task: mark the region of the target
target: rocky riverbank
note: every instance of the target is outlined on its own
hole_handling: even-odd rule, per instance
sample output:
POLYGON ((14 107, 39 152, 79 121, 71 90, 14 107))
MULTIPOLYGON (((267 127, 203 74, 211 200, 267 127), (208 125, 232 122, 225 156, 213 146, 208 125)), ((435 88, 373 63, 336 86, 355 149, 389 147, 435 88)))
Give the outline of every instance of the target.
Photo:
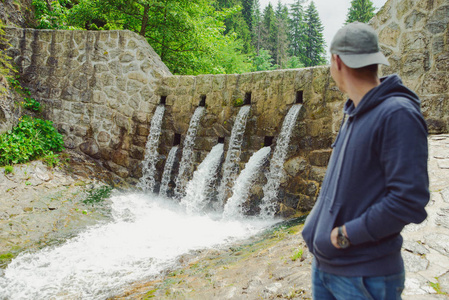
POLYGON ((93 206, 90 202, 94 202, 114 186, 121 187, 127 187, 125 183, 117 176, 100 167, 96 162, 86 156, 72 152, 67 152, 62 155, 62 163, 55 167, 49 167, 41 161, 34 161, 27 164, 16 165, 11 169, 0 168, 0 268, 5 265, 20 252, 40 248, 59 243, 72 236, 88 226, 96 223, 100 220, 108 218, 107 208, 100 205, 93 206))
MULTIPOLYGON (((302 224, 292 222, 241 243, 218 249, 210 249, 187 254, 179 258, 179 268, 168 271, 156 279, 143 279, 132 286, 123 295, 117 295, 114 299, 276 299, 311 299, 310 265, 312 259, 301 237, 302 224)), ((108 203, 93 206, 85 201, 108 186, 128 187, 120 179, 85 157, 75 153, 69 153, 71 163, 51 168, 38 161, 24 165, 15 166, 12 174, 4 174, 4 168, 0 173, 0 256, 3 267, 20 251, 32 250, 59 243, 90 225, 108 219, 108 203)), ((426 221, 418 225, 409 225, 404 231, 404 242, 403 253, 407 271, 406 288, 403 294, 403 299, 447 299, 449 290, 449 135, 434 135, 429 138, 429 167, 431 200, 427 208, 429 215, 426 221)))

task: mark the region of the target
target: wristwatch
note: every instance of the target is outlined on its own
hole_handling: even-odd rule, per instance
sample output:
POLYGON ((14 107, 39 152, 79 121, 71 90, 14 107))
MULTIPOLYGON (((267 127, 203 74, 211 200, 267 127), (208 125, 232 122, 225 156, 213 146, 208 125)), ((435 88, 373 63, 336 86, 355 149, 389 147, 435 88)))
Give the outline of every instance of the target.
POLYGON ((344 235, 343 231, 343 227, 341 226, 339 227, 338 228, 337 243, 340 248, 344 249, 349 247, 350 246, 350 242, 348 238, 344 235))

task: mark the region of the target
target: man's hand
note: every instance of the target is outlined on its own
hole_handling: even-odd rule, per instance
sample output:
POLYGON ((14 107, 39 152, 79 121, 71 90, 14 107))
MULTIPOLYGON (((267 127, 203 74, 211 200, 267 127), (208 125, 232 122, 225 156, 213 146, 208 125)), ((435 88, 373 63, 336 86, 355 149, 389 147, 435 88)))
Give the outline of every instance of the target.
MULTIPOLYGON (((341 249, 337 242, 338 231, 338 227, 335 227, 331 232, 330 238, 331 240, 332 245, 338 249, 341 249)), ((347 237, 347 233, 345 225, 344 224, 342 229, 345 236, 347 237)))

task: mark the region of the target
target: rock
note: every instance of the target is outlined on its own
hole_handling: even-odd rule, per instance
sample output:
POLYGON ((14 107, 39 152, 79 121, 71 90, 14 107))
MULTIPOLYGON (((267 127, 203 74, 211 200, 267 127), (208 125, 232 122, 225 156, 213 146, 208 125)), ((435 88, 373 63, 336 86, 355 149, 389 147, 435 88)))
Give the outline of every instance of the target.
POLYGON ((310 164, 314 166, 325 167, 327 166, 332 150, 328 149, 324 149, 326 150, 318 150, 312 151, 309 155, 309 160, 310 164))
MULTIPOLYGON (((404 299, 410 299, 408 295, 426 295, 426 299, 427 299, 427 295, 425 294, 430 294, 435 292, 429 285, 429 283, 427 279, 420 275, 412 274, 407 274, 405 282, 405 290, 403 294, 404 295, 404 299)), ((416 298, 420 300, 420 297, 416 298)))
POLYGON ((435 220, 436 225, 442 226, 449 229, 449 209, 441 209, 439 213, 438 212, 438 216, 435 220))
POLYGON ((444 201, 444 202, 449 203, 449 187, 440 192, 442 197, 444 201))
POLYGON ((440 284, 441 291, 447 294, 449 294, 449 272, 443 275, 438 278, 438 281, 440 284))
POLYGON ((449 235, 445 234, 437 233, 433 233, 426 236, 425 237, 426 244, 428 245, 439 252, 444 255, 449 255, 449 235))
POLYGON ((443 161, 438 161, 438 167, 441 169, 449 169, 449 160, 441 160, 443 161))
POLYGON ((79 147, 82 152, 94 158, 99 158, 100 156, 100 150, 98 145, 95 140, 91 139, 86 142, 82 143, 79 147))
POLYGON ((306 168, 307 164, 304 158, 299 156, 290 159, 285 162, 284 165, 285 170, 289 176, 296 176, 301 172, 303 172, 306 168))
POLYGON ((46 169, 38 168, 36 168, 36 173, 34 175, 36 178, 42 181, 49 182, 47 181, 51 180, 51 173, 50 175, 46 169))
POLYGON ((405 268, 407 272, 412 272, 414 273, 425 270, 427 269, 429 265, 429 261, 423 257, 422 256, 416 255, 407 251, 402 251, 402 256, 404 260, 404 262, 405 268))
POLYGON ((403 248, 411 252, 416 254, 423 255, 429 253, 429 250, 424 246, 416 241, 404 240, 403 244, 403 248))

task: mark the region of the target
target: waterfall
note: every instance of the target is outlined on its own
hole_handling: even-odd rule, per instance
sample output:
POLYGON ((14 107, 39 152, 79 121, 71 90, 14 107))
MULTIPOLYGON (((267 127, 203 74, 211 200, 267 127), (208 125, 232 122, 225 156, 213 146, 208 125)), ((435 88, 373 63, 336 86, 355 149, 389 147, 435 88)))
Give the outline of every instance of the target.
POLYGON ((263 188, 264 195, 260 206, 261 210, 260 213, 262 217, 267 218, 273 217, 276 209, 276 200, 279 188, 283 175, 283 165, 285 161, 292 131, 294 127, 296 120, 302 105, 296 104, 291 107, 284 120, 281 131, 278 137, 276 146, 270 164, 270 170, 267 182, 263 188))
POLYGON ((232 130, 228 148, 225 161, 223 165, 223 174, 220 186, 218 192, 218 198, 220 207, 222 207, 225 202, 227 196, 230 189, 230 185, 234 182, 236 175, 238 172, 239 168, 238 164, 240 160, 241 147, 246 126, 247 118, 250 111, 250 105, 246 105, 241 107, 237 116, 232 130))
POLYGON ((171 175, 178 148, 178 146, 175 146, 171 148, 171 149, 165 163, 164 170, 162 177, 160 190, 159 194, 164 197, 167 197, 168 187, 171 177, 171 175))
POLYGON ((183 145, 182 156, 176 181, 175 196, 179 199, 183 197, 185 193, 185 186, 191 175, 191 170, 193 163, 193 149, 197 133, 198 126, 202 116, 204 115, 205 108, 199 105, 196 109, 190 121, 189 128, 183 145))
POLYGON ((181 200, 181 204, 185 207, 188 214, 204 212, 211 199, 210 194, 210 186, 216 179, 218 173, 218 169, 222 160, 224 148, 223 144, 216 144, 198 167, 198 169, 194 172, 192 180, 189 181, 186 188, 186 196, 181 200))
POLYGON ((156 166, 158 155, 157 149, 159 145, 159 140, 161 133, 162 122, 165 110, 165 106, 161 104, 157 107, 155 112, 152 118, 150 132, 147 140, 144 160, 142 170, 142 175, 137 186, 143 190, 153 192, 156 183, 155 178, 156 166))
POLYGON ((195 250, 206 249, 228 248, 230 243, 248 238, 265 230, 276 222, 272 220, 258 220, 244 219, 232 221, 222 220, 206 215, 186 215, 176 202, 160 198, 153 194, 128 194, 114 195, 109 201, 111 206, 111 220, 90 227, 64 243, 34 251, 25 251, 18 256, 4 269, 0 269, 0 300, 35 299, 110 299, 122 294, 137 282, 156 280, 162 275, 180 267, 179 258, 195 250))
POLYGON ((243 217, 245 212, 242 207, 243 203, 247 200, 249 193, 251 187, 254 182, 255 177, 259 172, 261 167, 266 161, 271 150, 271 147, 264 147, 252 155, 248 162, 246 163, 245 167, 238 177, 233 187, 233 194, 231 198, 229 198, 224 208, 223 214, 223 218, 227 219, 243 217))

